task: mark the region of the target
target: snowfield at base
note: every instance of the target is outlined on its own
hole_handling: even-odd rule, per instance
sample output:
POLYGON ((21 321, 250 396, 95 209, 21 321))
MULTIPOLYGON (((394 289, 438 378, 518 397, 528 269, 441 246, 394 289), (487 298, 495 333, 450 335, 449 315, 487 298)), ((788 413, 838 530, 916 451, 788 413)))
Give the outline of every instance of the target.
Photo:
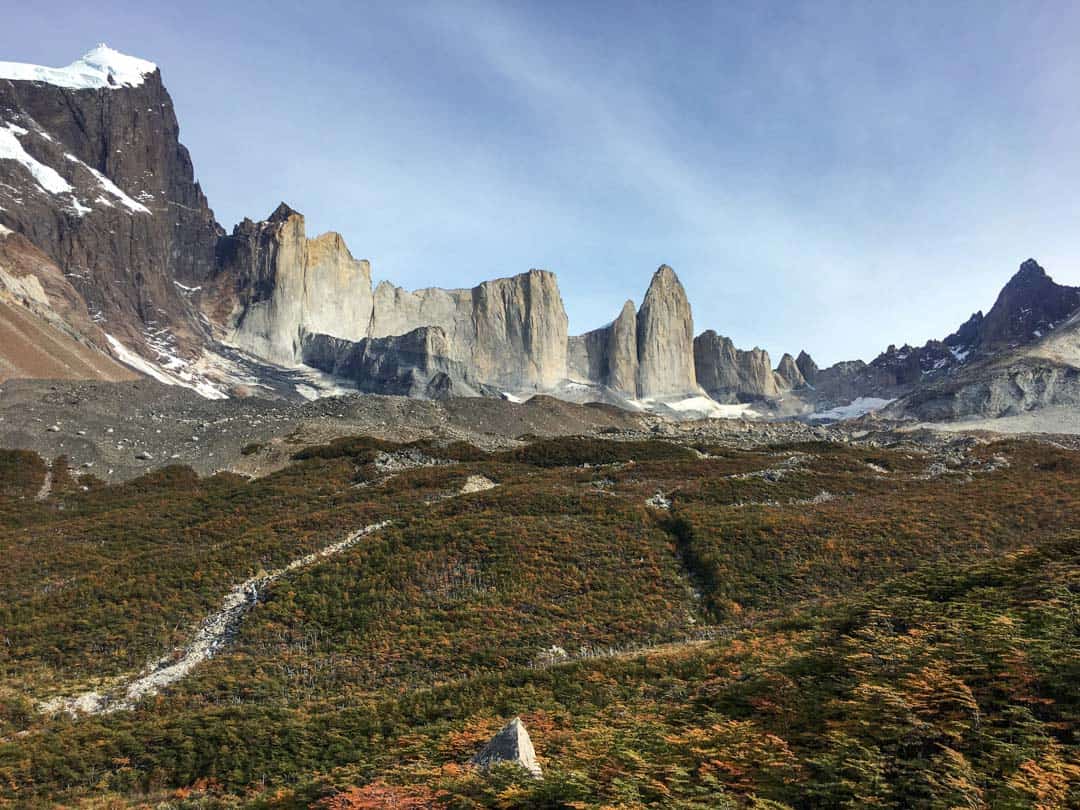
POLYGON ((881 409, 895 400, 875 397, 858 397, 849 404, 835 407, 827 410, 814 413, 807 418, 812 421, 838 421, 856 418, 881 409))
POLYGON ((0 159, 14 160, 22 165, 29 171, 40 188, 49 194, 60 194, 72 192, 72 188, 63 177, 52 168, 41 163, 25 151, 17 136, 27 134, 27 130, 11 123, 0 126, 0 159))
POLYGON ((140 356, 129 349, 113 336, 106 333, 106 337, 117 358, 126 365, 167 385, 189 388, 207 399, 228 399, 229 395, 205 379, 186 372, 187 362, 176 358, 179 364, 170 362, 170 368, 179 372, 179 374, 173 374, 140 356))
POLYGON ((673 400, 653 399, 632 400, 633 404, 642 409, 652 411, 661 411, 668 409, 689 418, 732 419, 753 419, 758 417, 751 403, 727 404, 719 403, 706 396, 698 395, 673 400))
POLYGON ((79 59, 64 68, 53 68, 24 63, 0 62, 0 79, 40 82, 68 89, 80 90, 139 86, 143 84, 146 76, 156 71, 158 67, 151 62, 123 54, 102 43, 79 59))

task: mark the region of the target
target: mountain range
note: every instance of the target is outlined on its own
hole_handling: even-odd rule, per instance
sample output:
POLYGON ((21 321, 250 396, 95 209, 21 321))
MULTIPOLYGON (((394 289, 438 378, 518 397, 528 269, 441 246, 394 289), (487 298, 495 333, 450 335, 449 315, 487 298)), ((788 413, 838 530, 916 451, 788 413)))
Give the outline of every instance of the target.
POLYGON ((675 271, 663 264, 654 272, 639 306, 628 300, 608 325, 572 336, 555 273, 536 269, 469 288, 405 290, 385 281, 373 286, 370 263, 354 258, 339 233, 308 237, 303 216, 282 202, 265 220, 244 220, 228 232, 219 225, 198 183, 157 65, 100 46, 64 69, 0 62, 0 378, 119 380, 145 375, 216 398, 256 395, 297 398, 350 390, 436 399, 458 396, 495 396, 516 400, 543 392, 576 402, 602 402, 680 417, 725 416, 822 419, 851 417, 877 409, 883 417, 932 421, 997 417, 1080 403, 1080 289, 1056 284, 1033 259, 1024 262, 987 313, 976 312, 952 334, 919 347, 890 347, 869 363, 852 360, 821 369, 805 351, 773 361, 763 349, 742 350, 711 328, 696 335, 691 305, 675 271))

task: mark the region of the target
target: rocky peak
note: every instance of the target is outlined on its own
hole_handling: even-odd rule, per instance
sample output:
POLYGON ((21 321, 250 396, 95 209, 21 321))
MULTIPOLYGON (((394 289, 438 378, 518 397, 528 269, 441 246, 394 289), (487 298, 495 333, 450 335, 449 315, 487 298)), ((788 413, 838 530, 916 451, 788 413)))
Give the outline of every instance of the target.
POLYGON ((190 157, 179 141, 179 129, 171 101, 155 65, 100 46, 64 69, 0 62, 0 159, 0 222, 25 236, 54 261, 72 282, 93 315, 121 342, 153 359, 194 355, 207 334, 177 282, 191 288, 213 274, 216 241, 222 233, 195 178, 190 157))
POLYGON ((684 394, 698 391, 694 362, 693 318, 690 305, 684 289, 674 271, 668 265, 661 265, 653 276, 637 316, 638 394, 643 398, 684 394))
POLYGON ((979 325, 978 345, 981 352, 1023 343, 1042 337, 1080 308, 1080 289, 1057 284, 1034 259, 1028 259, 1002 289, 994 305, 979 325))
POLYGON ((796 364, 805 381, 813 386, 819 369, 816 363, 805 350, 801 351, 796 359, 796 364))
POLYGON ((282 201, 265 222, 269 224, 278 224, 286 221, 293 217, 299 217, 303 220, 303 215, 293 209, 286 203, 282 201))
POLYGON ((615 391, 633 396, 636 392, 639 364, 636 345, 637 313, 633 301, 627 299, 619 315, 611 325, 608 341, 608 363, 606 384, 615 391))
POLYGON ((946 337, 943 342, 948 346, 960 348, 973 346, 978 342, 981 325, 985 317, 981 310, 973 313, 967 321, 958 328, 956 332, 946 337))
POLYGON ((1043 267, 1041 267, 1035 259, 1029 258, 1023 262, 1008 284, 1013 285, 1037 283, 1050 278, 1043 267))
POLYGON ((788 390, 799 388, 805 385, 806 381, 795 360, 790 353, 785 353, 782 357, 776 371, 781 388, 788 390))

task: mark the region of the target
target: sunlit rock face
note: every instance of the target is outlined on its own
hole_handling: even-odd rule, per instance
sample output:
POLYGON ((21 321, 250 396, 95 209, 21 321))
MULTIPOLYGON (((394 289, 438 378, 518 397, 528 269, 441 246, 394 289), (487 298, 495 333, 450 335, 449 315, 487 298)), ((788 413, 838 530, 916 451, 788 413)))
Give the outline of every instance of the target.
POLYGON ((308 240, 303 216, 282 203, 267 220, 257 223, 245 219, 218 248, 223 273, 233 286, 232 328, 227 337, 231 343, 255 355, 283 365, 300 363, 304 334, 326 334, 353 341, 368 337, 373 303, 369 262, 353 259, 340 235, 331 232, 308 240))
MULTIPOLYGON (((227 341, 257 356, 288 366, 303 362, 305 336, 322 335, 350 342, 402 336, 427 327, 440 329, 439 347, 445 359, 469 366, 471 378, 504 388, 541 390, 553 387, 567 375, 567 319, 554 273, 539 270, 485 282, 472 289, 424 289, 411 292, 382 281, 373 291, 369 262, 354 259, 339 234, 330 233, 308 240, 303 217, 283 203, 265 222, 242 222, 220 247, 221 273, 233 287, 227 341)), ((364 352, 369 358, 380 344, 368 343, 364 352)))
POLYGON ((637 315, 638 393, 641 398, 679 395, 698 391, 693 352, 693 321, 691 308, 684 289, 674 271, 665 264, 655 272, 637 315))

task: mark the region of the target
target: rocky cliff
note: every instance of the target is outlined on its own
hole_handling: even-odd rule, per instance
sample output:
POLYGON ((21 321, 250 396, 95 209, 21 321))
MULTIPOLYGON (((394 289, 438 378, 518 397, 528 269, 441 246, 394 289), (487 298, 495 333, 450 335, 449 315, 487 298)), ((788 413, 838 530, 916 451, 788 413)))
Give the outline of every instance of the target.
POLYGON ((172 352, 191 353, 202 339, 202 329, 183 292, 212 273, 219 228, 194 177, 190 157, 177 138, 179 130, 173 107, 156 66, 100 46, 66 68, 54 69, 0 62, 0 223, 26 237, 60 267, 97 319, 126 343, 152 355, 154 340, 168 330, 172 352))
POLYGON ((610 324, 582 335, 570 338, 568 350, 568 371, 571 379, 600 387, 618 397, 638 400, 696 395, 700 393, 694 366, 693 322, 691 308, 684 289, 675 272, 664 264, 654 274, 638 312, 631 301, 626 301, 618 316, 610 324))
POLYGON ((567 376, 568 322, 555 274, 542 270, 531 270, 513 277, 486 281, 471 289, 448 290, 432 288, 409 292, 383 281, 375 291, 370 332, 370 337, 382 337, 404 333, 423 326, 438 326, 447 334, 452 358, 469 364, 476 379, 509 390, 548 390, 567 376))
POLYGON ((638 395, 643 398, 684 395, 699 390, 694 367, 693 340, 693 319, 690 305, 683 286, 672 269, 663 264, 655 273, 637 315, 638 395))
POLYGON ((355 342, 369 336, 373 301, 369 263, 353 259, 340 235, 331 232, 308 240, 303 216, 282 203, 268 219, 257 223, 247 219, 235 227, 231 235, 220 240, 217 250, 218 268, 209 289, 213 292, 199 298, 211 322, 221 325, 225 339, 247 352, 286 366, 300 362, 305 334, 326 334, 355 342))
MULTIPOLYGON (((787 392, 807 387, 807 381, 797 361, 789 354, 785 353, 776 369, 772 368, 769 352, 756 347, 750 350, 737 349, 730 338, 719 335, 714 330, 707 330, 694 339, 694 362, 699 383, 712 398, 722 403, 743 403, 776 400, 787 392)), ((804 366, 813 373, 809 356, 802 353, 804 366)))
POLYGON ((108 353, 138 371, 215 396, 255 390, 293 391, 309 366, 353 381, 361 390, 422 396, 552 392, 569 398, 653 407, 689 396, 705 402, 714 414, 744 411, 716 408, 701 393, 726 403, 764 403, 757 410, 775 417, 830 408, 859 398, 900 399, 893 411, 915 414, 988 414, 1069 401, 1079 359, 1070 347, 1080 289, 1056 284, 1034 260, 1024 262, 985 316, 978 311, 952 334, 919 347, 892 346, 868 363, 852 360, 821 369, 808 354, 784 355, 774 370, 767 351, 741 349, 711 330, 693 338, 693 317, 687 295, 675 272, 664 264, 656 271, 638 310, 629 300, 610 324, 578 336, 568 337, 566 315, 555 275, 539 269, 469 288, 406 290, 384 281, 373 289, 370 264, 353 257, 341 236, 332 232, 308 239, 303 216, 283 204, 265 221, 244 220, 228 235, 218 226, 197 182, 157 66, 100 46, 64 69, 0 62, 0 274, 6 350, 9 374, 87 375, 110 380, 130 373, 107 358, 108 353))
POLYGON ((612 323, 579 336, 570 337, 568 352, 569 375, 573 379, 606 387, 616 394, 631 398, 638 397, 638 381, 639 367, 637 341, 637 314, 633 301, 627 300, 619 315, 612 323))
MULTIPOLYGON (((410 292, 384 281, 372 290, 370 264, 353 258, 341 237, 333 232, 308 240, 303 217, 283 203, 265 222, 244 221, 218 245, 218 270, 209 288, 214 292, 200 299, 210 320, 224 325, 223 338, 245 351, 283 365, 294 365, 316 355, 304 347, 308 335, 321 335, 355 343, 368 340, 358 352, 369 361, 380 348, 397 353, 400 348, 391 342, 375 343, 376 339, 399 337, 432 327, 439 332, 426 333, 441 358, 468 367, 471 379, 512 390, 545 390, 566 377, 567 320, 555 275, 538 269, 509 278, 484 282, 471 289, 424 289, 410 292)), ((420 349, 414 337, 410 351, 420 349)))
POLYGON ((497 394, 475 381, 470 368, 465 363, 450 358, 451 348, 445 332, 440 327, 420 327, 402 335, 349 341, 323 334, 307 334, 303 340, 302 357, 304 364, 355 383, 360 392, 389 394, 430 399, 444 399, 454 396, 479 396, 497 394))

